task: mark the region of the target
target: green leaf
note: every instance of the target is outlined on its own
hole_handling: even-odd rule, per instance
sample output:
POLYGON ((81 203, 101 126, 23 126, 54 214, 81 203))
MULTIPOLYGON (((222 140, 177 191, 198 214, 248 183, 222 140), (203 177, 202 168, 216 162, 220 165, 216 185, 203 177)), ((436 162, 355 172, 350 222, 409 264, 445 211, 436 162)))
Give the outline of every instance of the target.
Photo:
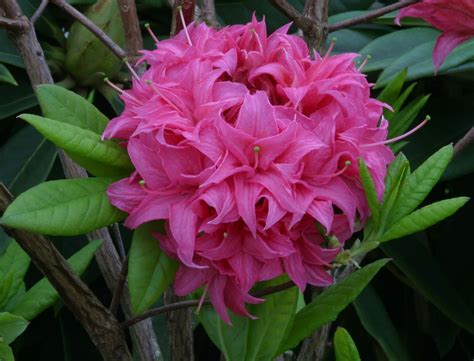
POLYGON ((364 190, 365 195, 371 212, 371 216, 376 228, 378 226, 380 219, 379 201, 377 195, 374 182, 370 172, 367 166, 362 158, 360 158, 359 163, 360 179, 361 179, 364 190))
POLYGON ((11 241, 5 253, 0 258, 0 274, 2 278, 6 277, 7 275, 11 275, 11 283, 6 296, 0 303, 0 309, 9 302, 9 300, 15 296, 23 282, 24 277, 30 265, 30 258, 22 248, 15 241, 11 241))
POLYGON ((393 224, 416 209, 423 201, 442 176, 445 170, 452 158, 453 153, 453 149, 452 145, 446 145, 430 157, 409 176, 406 184, 401 191, 399 198, 396 203, 393 214, 391 215, 389 225, 393 224))
MULTIPOLYGON (((371 59, 364 68, 364 72, 369 72, 381 70, 390 67, 398 59, 418 46, 430 42, 434 42, 441 32, 434 29, 417 27, 418 28, 407 29, 395 31, 383 36, 380 36, 363 48, 359 53, 364 56, 370 55, 371 59)), ((400 72, 405 70, 408 67, 401 68, 395 73, 400 75, 400 72)))
POLYGON ((86 99, 79 95, 60 86, 54 85, 45 85, 37 86, 36 92, 42 111, 46 117, 54 120, 63 122, 95 133, 101 135, 108 123, 108 118, 86 99))
POLYGON ((38 130, 46 138, 54 143, 59 147, 63 149, 75 160, 82 166, 95 175, 100 176, 112 176, 121 175, 129 173, 132 168, 127 152, 115 142, 109 141, 102 141, 100 135, 89 130, 51 119, 29 114, 24 114, 19 117, 26 121, 38 130))
POLYGON ((360 356, 356 346, 353 340, 348 331, 343 328, 338 327, 335 333, 334 339, 335 353, 336 361, 361 361, 360 356))
POLYGON ((391 227, 389 229, 383 236, 380 241, 381 243, 406 236, 423 230, 431 226, 452 215, 466 203, 470 199, 467 197, 458 197, 437 202, 424 207, 403 218, 391 227))
MULTIPOLYGON (((246 317, 240 317, 230 314, 232 325, 226 325, 212 308, 208 306, 201 310, 199 317, 209 336, 214 343, 221 351, 228 361, 270 361, 275 358, 279 344, 284 341, 287 331, 290 327, 298 304, 299 292, 295 287, 281 292, 263 297, 267 300, 263 304, 249 306, 249 312, 258 319, 252 320, 246 317)), ((260 289, 282 283, 282 277, 258 285, 260 289)))
POLYGON ((50 172, 57 155, 56 147, 39 134, 34 128, 27 126, 22 129, 12 136, 5 145, 0 148, 0 162, 2 169, 0 176, 0 181, 4 183, 14 195, 19 194, 32 187, 42 182, 46 179, 50 172))
POLYGON ((141 227, 135 231, 133 237, 129 255, 129 264, 128 281, 133 314, 141 314, 157 302, 173 280, 177 269, 177 263, 169 258, 160 250, 158 242, 152 235, 151 232, 159 230, 156 222, 141 227))
POLYGON ((6 312, 0 312, 0 336, 3 341, 7 344, 9 344, 15 340, 20 334, 22 334, 28 325, 28 321, 21 317, 17 315, 6 312))
POLYGON ((438 262, 426 248, 414 237, 407 237, 407 238, 386 243, 381 246, 382 250, 390 257, 392 258, 395 264, 408 278, 411 284, 413 284, 416 291, 420 293, 427 299, 451 320, 472 333, 474 333, 474 315, 469 307, 460 295, 453 282, 447 278, 447 272, 443 270, 438 262))
MULTIPOLYGON (((37 104, 37 100, 30 83, 26 74, 19 73, 16 79, 19 85, 14 87, 8 84, 4 84, 0 83, 0 120, 4 119, 31 108, 37 104)), ((1 37, 0 42, 1 44, 1 37)))
POLYGON ((396 329, 395 328, 385 307, 374 288, 369 284, 354 302, 354 305, 360 320, 366 331, 374 338, 375 338, 384 351, 389 360, 401 360, 408 361, 411 359, 405 346, 402 342, 396 329))
POLYGON ((80 179, 60 180, 43 183, 21 194, 8 208, 4 214, 1 223, 9 227, 23 229, 35 233, 70 236, 83 234, 88 232, 111 224, 123 219, 124 214, 111 205, 106 194, 106 189, 114 179, 110 178, 90 178, 86 179, 80 179))
POLYGON ((346 308, 350 303, 354 301, 357 297, 377 273, 389 260, 383 259, 366 266, 339 282, 327 288, 324 292, 296 314, 291 330, 279 349, 279 354, 298 345, 299 342, 310 335, 320 327, 327 323, 335 320, 340 312, 346 308))
POLYGON ((11 73, 9 71, 3 64, 0 64, 0 82, 2 82, 13 85, 18 85, 18 84, 11 73))
MULTIPOLYGON (((43 278, 26 292, 8 311, 14 314, 21 316, 27 320, 31 320, 55 303, 59 298, 59 296, 54 288, 45 277, 43 278)), ((82 275, 92 260, 96 251, 100 248, 102 241, 96 240, 88 244, 68 259, 68 262, 74 272, 79 275, 82 275)))
POLYGON ((383 90, 378 97, 379 100, 385 103, 392 105, 399 97, 407 76, 407 69, 402 70, 397 76, 393 78, 389 84, 383 90))
POLYGON ((2 341, 0 341, 0 361, 14 361, 14 357, 12 349, 6 343, 2 341))

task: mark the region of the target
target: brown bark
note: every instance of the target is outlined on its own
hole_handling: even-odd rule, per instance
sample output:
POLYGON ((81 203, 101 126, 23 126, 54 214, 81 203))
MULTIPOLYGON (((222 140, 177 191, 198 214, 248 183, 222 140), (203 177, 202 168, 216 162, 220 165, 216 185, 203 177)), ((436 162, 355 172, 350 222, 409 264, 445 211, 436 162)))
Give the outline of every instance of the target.
POLYGON ((124 26, 126 43, 126 53, 130 60, 134 63, 134 59, 139 55, 139 51, 143 48, 143 41, 140 29, 139 20, 137 14, 136 5, 135 0, 118 0, 122 21, 124 26))
MULTIPOLYGON (((38 268, 52 284, 67 306, 86 330, 103 357, 107 361, 132 361, 124 335, 117 320, 108 309, 104 307, 92 292, 71 269, 64 258, 57 250, 49 239, 43 236, 4 227, 7 234, 14 238, 30 257, 38 268)), ((0 217, 12 201, 12 196, 4 186, 0 184, 0 217)))
POLYGON ((314 49, 321 53, 323 52, 328 33, 328 22, 329 0, 306 0, 305 4, 304 15, 307 18, 313 23, 315 24, 311 31, 304 31, 305 38, 311 51, 314 49))
MULTIPOLYGON (((169 312, 167 316, 170 344, 170 361, 194 361, 193 338, 192 315, 192 310, 189 308, 169 312)), ((170 288, 165 294, 165 304, 171 304, 179 301, 179 297, 176 296, 170 288)))

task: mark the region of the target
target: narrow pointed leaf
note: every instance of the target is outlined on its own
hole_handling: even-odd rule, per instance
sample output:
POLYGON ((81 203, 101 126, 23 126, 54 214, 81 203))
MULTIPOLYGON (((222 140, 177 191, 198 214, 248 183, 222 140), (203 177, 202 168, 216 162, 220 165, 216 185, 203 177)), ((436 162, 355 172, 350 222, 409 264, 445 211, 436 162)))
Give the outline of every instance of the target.
POLYGON ((379 100, 390 105, 393 105, 400 95, 401 90, 403 87, 407 74, 407 70, 405 69, 399 73, 383 90, 378 97, 379 100))
POLYGON ((321 326, 336 319, 340 312, 344 310, 350 303, 354 301, 357 297, 377 273, 389 260, 383 259, 366 266, 325 290, 322 294, 297 313, 291 329, 286 340, 280 345, 279 354, 296 346, 306 337, 310 335, 321 326))
POLYGON ((0 82, 1 82, 17 86, 18 84, 13 76, 7 68, 2 64, 0 64, 0 82))
POLYGON ((124 214, 110 204, 106 192, 108 185, 115 180, 111 178, 90 178, 88 179, 77 179, 50 181, 37 186, 20 195, 8 208, 4 214, 1 223, 9 227, 23 229, 35 233, 66 236, 83 234, 116 222, 124 218, 124 214))
POLYGON ((390 218, 390 224, 393 224, 416 209, 423 201, 442 176, 445 170, 452 158, 453 152, 453 148, 451 144, 442 148, 430 157, 409 176, 407 180, 407 183, 403 188, 395 207, 395 210, 390 218))
POLYGON ((168 287, 174 278, 177 268, 176 262, 167 257, 160 249, 158 242, 151 233, 158 230, 155 222, 141 227, 135 231, 133 237, 129 255, 129 264, 128 281, 133 314, 141 314, 157 302, 168 287))
POLYGON ((28 325, 28 321, 20 316, 6 312, 0 312, 0 337, 6 344, 10 344, 12 342, 25 330, 28 325))
POLYGON ((383 236, 380 242, 386 242, 390 240, 400 238, 423 230, 454 214, 459 209, 470 199, 466 197, 460 197, 458 198, 448 199, 431 204, 420 209, 403 218, 398 222, 389 228, 389 229, 383 236))
MULTIPOLYGON (((13 304, 9 310, 13 314, 21 316, 27 320, 31 320, 45 310, 53 305, 59 298, 58 293, 45 277, 43 278, 31 288, 19 299, 17 303, 13 304)), ((68 259, 68 263, 76 274, 81 275, 83 274, 92 260, 96 251, 98 250, 102 243, 99 239, 88 244, 68 259)))
POLYGON ((9 274, 11 274, 11 283, 7 293, 3 299, 1 300, 0 307, 2 307, 9 302, 9 300, 15 296, 23 282, 24 277, 30 265, 30 258, 16 242, 12 240, 6 251, 0 258, 0 276, 5 277, 9 274))
POLYGON ((29 114, 24 114, 19 117, 26 121, 38 130, 41 134, 71 155, 71 157, 79 162, 79 164, 95 175, 100 176, 114 176, 128 173, 132 168, 129 158, 125 150, 117 144, 111 141, 102 141, 100 135, 88 130, 72 125, 51 119, 29 114), (100 167, 96 166, 101 163, 100 167))
POLYGON ((401 135, 406 132, 418 115, 423 108, 426 104, 430 97, 430 94, 425 96, 420 96, 414 100, 402 110, 393 117, 390 122, 389 133, 388 138, 393 138, 401 135))
POLYGON ((356 346, 352 338, 346 329, 338 327, 335 333, 334 339, 335 353, 336 361, 361 361, 360 356, 356 346))
POLYGON ((364 190, 367 201, 371 212, 371 216, 376 228, 378 226, 380 219, 379 202, 375 188, 374 182, 370 172, 367 166, 361 157, 359 160, 359 166, 360 176, 364 190))
POLYGON ((60 86, 54 85, 48 85, 44 84, 37 87, 36 92, 40 105, 45 117, 70 124, 95 133, 101 135, 107 125, 108 121, 107 117, 103 114, 93 105, 81 96, 60 86))

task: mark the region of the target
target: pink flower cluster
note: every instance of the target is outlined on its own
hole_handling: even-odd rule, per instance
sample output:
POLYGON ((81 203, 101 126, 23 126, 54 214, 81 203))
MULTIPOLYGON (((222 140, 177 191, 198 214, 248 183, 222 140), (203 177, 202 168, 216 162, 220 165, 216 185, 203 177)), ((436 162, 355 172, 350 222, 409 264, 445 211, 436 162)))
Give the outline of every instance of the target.
POLYGON ((240 315, 249 315, 244 304, 261 302, 248 293, 256 283, 286 274, 303 290, 307 284, 326 287, 333 281, 327 269, 342 247, 328 248, 326 235, 336 236, 341 244, 363 225, 368 215, 368 208, 359 177, 358 164, 359 156, 365 160, 374 178, 378 195, 382 196, 387 165, 394 155, 384 144, 387 134, 387 122, 382 117, 383 104, 370 97, 370 85, 354 65, 355 54, 310 58, 305 42, 298 37, 287 35, 289 24, 267 37, 265 23, 254 19, 251 23, 216 30, 203 25, 191 25, 172 39, 159 42, 156 50, 143 52, 143 60, 150 66, 140 79, 135 79, 132 89, 121 94, 126 106, 123 114, 110 122, 103 136, 123 140, 136 170, 131 176, 110 186, 108 194, 113 205, 129 214, 125 224, 132 229, 152 220, 166 220, 167 235, 156 234, 162 249, 181 263, 174 283, 177 295, 186 295, 204 285, 217 312, 228 323, 227 308, 240 315), (317 224, 326 231, 318 232, 317 224))
POLYGON ((474 0, 424 0, 420 2, 407 7, 401 10, 396 19, 396 23, 400 26, 400 20, 405 17, 413 17, 423 19, 444 33, 438 39, 434 49, 433 60, 436 72, 444 62, 449 54, 460 44, 474 37, 474 0))

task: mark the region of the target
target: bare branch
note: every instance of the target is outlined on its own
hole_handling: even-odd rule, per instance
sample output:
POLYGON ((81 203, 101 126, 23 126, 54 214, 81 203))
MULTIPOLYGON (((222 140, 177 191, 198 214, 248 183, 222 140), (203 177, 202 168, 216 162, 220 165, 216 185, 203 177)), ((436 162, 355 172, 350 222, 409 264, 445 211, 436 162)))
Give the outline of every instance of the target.
POLYGON ((457 158, 459 156, 473 143, 474 143, 474 127, 473 127, 455 144, 454 149, 454 151, 453 158, 457 158))
MULTIPOLYGON (((173 303, 150 310, 140 315, 130 319, 122 323, 122 327, 128 327, 149 318, 153 317, 169 312, 184 308, 195 307, 199 305, 200 300, 187 300, 173 303)), ((257 297, 261 297, 289 289, 295 285, 293 282, 289 281, 276 286, 273 286, 253 293, 253 296, 257 297)), ((206 305, 210 304, 210 299, 205 299, 202 305, 206 305)))
POLYGON ((28 23, 26 19, 22 19, 14 20, 3 17, 0 16, 0 28, 3 28, 10 31, 14 31, 19 32, 23 31, 28 27, 28 23))
POLYGON ((49 0, 41 0, 41 2, 39 6, 31 18, 31 21, 34 25, 36 22, 41 16, 45 9, 46 9, 49 2, 49 0))
POLYGON ((126 58, 126 54, 124 50, 111 39, 103 30, 98 27, 84 15, 64 0, 49 0, 54 4, 70 15, 79 22, 90 31, 109 48, 116 57, 122 60, 126 58))
POLYGON ((126 257, 126 252, 124 246, 123 240, 120 232, 120 228, 118 224, 119 223, 116 223, 112 225, 112 230, 115 240, 116 248, 121 259, 123 261, 126 257))
POLYGON ((393 11, 398 10, 413 4, 419 2, 419 0, 404 0, 399 2, 398 2, 376 10, 369 12, 366 14, 343 21, 337 23, 329 26, 329 32, 336 31, 345 28, 360 24, 365 23, 389 13, 393 11))
POLYGON ((304 16, 314 23, 314 26, 311 32, 304 32, 305 38, 312 53, 316 49, 320 53, 322 53, 324 49, 326 40, 328 33, 328 22, 329 0, 306 0, 305 5, 304 12, 304 16))
POLYGON ((140 28, 139 21, 137 13, 135 0, 118 0, 120 12, 125 32, 126 46, 126 51, 128 56, 133 63, 135 58, 139 55, 139 51, 143 48, 143 41, 140 28))
POLYGON ((307 18, 289 3, 285 0, 272 0, 275 5, 288 17, 294 22, 296 26, 300 28, 304 33, 309 33, 313 31, 314 25, 311 20, 307 18))
MULTIPOLYGON (((121 360, 126 361, 131 361, 132 357, 129 352, 124 334, 117 320, 100 302, 92 292, 72 270, 63 257, 57 250, 49 239, 43 236, 4 227, 6 233, 13 237, 31 258, 35 264, 55 288, 67 306, 84 327, 99 350, 104 360, 113 361, 121 360)), ((0 183, 0 217, 12 201, 12 196, 4 186, 0 183)))
POLYGON ((116 315, 118 311, 119 304, 123 294, 126 283, 128 271, 128 256, 123 259, 123 260, 119 277, 116 284, 112 299, 111 304, 109 308, 112 313, 112 314, 116 315))
POLYGON ((220 25, 219 24, 217 20, 215 6, 215 1, 213 0, 202 0, 200 8, 201 12, 200 16, 203 21, 210 26, 214 27, 218 27, 220 25))

